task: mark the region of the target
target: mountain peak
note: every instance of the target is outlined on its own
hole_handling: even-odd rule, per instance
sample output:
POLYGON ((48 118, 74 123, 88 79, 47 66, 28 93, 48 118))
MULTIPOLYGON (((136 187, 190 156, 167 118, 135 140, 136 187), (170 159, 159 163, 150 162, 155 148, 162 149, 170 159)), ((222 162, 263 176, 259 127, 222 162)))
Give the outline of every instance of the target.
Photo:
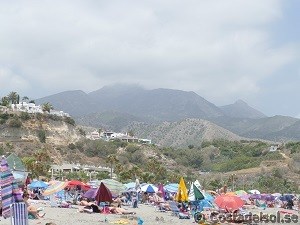
POLYGON ((248 104, 244 101, 240 99, 239 99, 233 103, 235 104, 233 105, 247 105, 248 107, 248 104))
POLYGON ((236 118, 246 118, 255 119, 262 118, 266 117, 263 113, 251 107, 244 101, 240 99, 235 102, 235 103, 228 105, 222 106, 220 107, 224 114, 229 117, 236 118))

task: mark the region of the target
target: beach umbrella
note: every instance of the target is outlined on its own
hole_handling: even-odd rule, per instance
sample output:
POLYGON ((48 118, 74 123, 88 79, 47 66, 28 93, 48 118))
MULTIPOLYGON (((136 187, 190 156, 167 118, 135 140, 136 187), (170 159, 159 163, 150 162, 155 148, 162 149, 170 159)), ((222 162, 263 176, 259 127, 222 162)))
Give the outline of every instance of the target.
POLYGON ((87 190, 90 189, 90 185, 84 183, 84 182, 77 180, 70 180, 72 181, 68 181, 68 183, 67 187, 71 188, 74 187, 78 188, 78 187, 83 190, 87 190))
POLYGON ((274 196, 270 194, 264 194, 260 197, 264 200, 267 201, 274 201, 275 200, 275 196, 274 196))
POLYGON ((181 177, 180 180, 177 193, 176 196, 176 200, 179 202, 184 202, 188 201, 188 193, 183 177, 181 177))
POLYGON ((91 188, 86 192, 84 193, 83 197, 90 199, 95 199, 95 198, 97 194, 98 188, 91 188))
POLYGON ((203 200, 204 199, 204 195, 202 193, 194 183, 193 182, 189 190, 188 200, 191 201, 203 200))
POLYGON ((122 183, 113 179, 104 179, 100 181, 105 184, 106 187, 110 190, 113 195, 118 195, 126 191, 126 186, 122 183))
POLYGON ((135 190, 136 183, 134 182, 131 182, 124 184, 125 185, 127 189, 134 188, 135 190))
POLYGON ((248 193, 246 191, 242 190, 239 190, 235 191, 235 194, 239 196, 245 195, 248 193))
POLYGON ((217 196, 214 202, 219 208, 226 209, 230 211, 234 211, 234 210, 238 209, 244 205, 244 201, 239 197, 237 196, 223 195, 219 195, 221 196, 217 196))
POLYGON ((21 202, 22 200, 21 193, 19 188, 7 163, 6 159, 2 156, 0 167, 0 201, 2 205, 2 216, 5 218, 10 217, 10 205, 15 202, 21 202))
POLYGON ((214 197, 210 194, 206 192, 204 192, 203 195, 204 195, 204 199, 210 202, 213 202, 214 201, 214 197))
POLYGON ((279 197, 279 200, 284 201, 288 201, 293 199, 294 197, 294 196, 290 194, 285 194, 287 195, 283 195, 279 197))
POLYGON ((202 187, 199 181, 197 180, 195 180, 194 184, 201 192, 202 188, 202 187))
POLYGON ((141 191, 149 193, 155 193, 159 190, 158 189, 155 185, 151 184, 147 184, 141 187, 141 191))
POLYGON ((242 200, 246 201, 249 200, 250 196, 250 194, 245 194, 240 196, 239 196, 242 200))
POLYGON ((27 186, 31 189, 40 188, 44 188, 48 187, 48 184, 44 183, 46 182, 40 181, 34 181, 27 186))
POLYGON ((257 199, 259 200, 263 197, 259 194, 252 194, 251 193, 250 198, 255 199, 257 199))
POLYGON ((260 191, 253 189, 255 190, 249 190, 248 193, 253 194, 261 194, 260 191))
POLYGON ((270 194, 275 197, 279 197, 283 194, 279 193, 272 193, 274 194, 270 194))
POLYGON ((55 183, 49 186, 43 191, 42 195, 46 196, 54 194, 62 190, 67 187, 68 183, 69 182, 56 181, 55 183))
POLYGON ((112 194, 110 190, 109 190, 103 182, 101 182, 100 186, 97 191, 95 198, 96 201, 99 206, 100 202, 112 202, 112 194))
POLYGON ((173 193, 177 193, 179 184, 177 183, 171 183, 164 186, 164 187, 167 192, 173 193))

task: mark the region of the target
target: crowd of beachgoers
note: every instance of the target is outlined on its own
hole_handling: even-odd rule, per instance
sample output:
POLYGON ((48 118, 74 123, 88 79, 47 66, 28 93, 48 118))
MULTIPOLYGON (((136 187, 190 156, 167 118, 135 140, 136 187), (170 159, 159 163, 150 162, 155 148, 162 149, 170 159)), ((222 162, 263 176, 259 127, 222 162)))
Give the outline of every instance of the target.
MULTIPOLYGON (((241 223, 252 224, 265 223, 269 222, 274 224, 289 223, 296 224, 300 223, 298 219, 300 204, 299 196, 294 194, 270 193, 262 193, 258 190, 239 190, 235 191, 231 190, 227 190, 226 186, 217 191, 204 190, 198 181, 193 182, 187 189, 183 178, 181 178, 178 184, 174 183, 165 185, 161 184, 157 185, 151 184, 140 184, 138 180, 129 183, 123 184, 117 181, 110 179, 85 183, 78 180, 66 181, 57 181, 53 180, 49 182, 39 181, 33 181, 24 186, 22 192, 22 198, 27 207, 30 224, 65 224, 69 223, 78 224, 112 223, 119 224, 188 224, 194 223, 201 224, 216 224, 241 223), (76 217, 78 221, 74 221, 76 217)), ((2 219, 4 223, 8 220, 2 219)))

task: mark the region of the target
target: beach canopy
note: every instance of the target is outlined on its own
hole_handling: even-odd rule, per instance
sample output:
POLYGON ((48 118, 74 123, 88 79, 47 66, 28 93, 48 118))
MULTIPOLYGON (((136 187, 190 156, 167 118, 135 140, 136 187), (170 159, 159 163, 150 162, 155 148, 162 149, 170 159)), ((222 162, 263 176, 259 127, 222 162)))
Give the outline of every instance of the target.
POLYGON ((233 211, 238 209, 244 205, 244 201, 239 197, 238 196, 224 195, 220 195, 215 198, 215 203, 219 208, 226 209, 230 211, 233 211))
POLYGON ((188 201, 188 193, 183 177, 181 177, 180 180, 177 193, 176 196, 176 201, 180 202, 184 202, 188 201))
POLYGON ((44 188, 48 187, 48 184, 42 181, 41 181, 37 180, 39 181, 34 181, 27 186, 31 189, 40 188, 44 188))
POLYGON ((56 182, 49 186, 43 191, 42 195, 46 196, 54 194, 62 190, 63 190, 66 186, 67 188, 68 182, 56 181, 56 182))
POLYGON ((99 206, 100 202, 112 202, 112 194, 111 192, 102 181, 100 185, 100 186, 97 190, 97 192, 95 198, 96 201, 99 206))
POLYGON ((158 189, 155 185, 151 184, 147 184, 141 187, 141 191, 149 193, 155 193, 159 190, 158 189))
POLYGON ((100 181, 105 184, 105 185, 110 191, 113 195, 118 195, 126 191, 127 189, 127 187, 122 183, 113 179, 104 179, 100 181))
POLYGON ((0 167, 0 200, 2 207, 2 216, 5 218, 10 217, 10 206, 11 204, 16 202, 20 202, 23 200, 21 194, 21 192, 16 182, 5 158, 6 157, 2 157, 0 167))

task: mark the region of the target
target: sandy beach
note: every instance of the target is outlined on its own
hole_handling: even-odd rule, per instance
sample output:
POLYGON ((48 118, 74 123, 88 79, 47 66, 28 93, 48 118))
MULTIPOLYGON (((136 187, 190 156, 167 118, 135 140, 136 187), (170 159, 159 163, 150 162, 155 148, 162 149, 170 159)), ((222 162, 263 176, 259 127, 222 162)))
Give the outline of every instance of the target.
MULTIPOLYGON (((104 214, 95 213, 91 214, 85 213, 80 213, 77 208, 54 208, 50 207, 49 203, 41 202, 37 202, 36 205, 38 207, 43 207, 45 214, 44 218, 37 220, 29 220, 30 225, 40 224, 44 225, 47 223, 52 222, 58 225, 64 225, 68 224, 77 225, 84 225, 111 224, 128 224, 132 225, 136 224, 136 218, 139 217, 144 221, 143 225, 154 225, 158 224, 173 225, 177 225, 196 224, 193 219, 180 219, 175 216, 173 216, 171 212, 160 212, 155 209, 152 205, 141 205, 137 208, 131 208, 126 206, 122 207, 125 208, 136 213, 135 215, 131 215, 127 216, 126 215, 104 214), (108 220, 105 223, 105 217, 108 220)), ((286 213, 280 213, 281 217, 281 222, 276 222, 274 223, 270 221, 268 223, 262 222, 257 224, 276 224, 274 225, 283 224, 299 224, 300 220, 296 223, 291 221, 287 222, 284 217, 286 215, 293 215, 291 213, 296 213, 297 217, 300 214, 295 211, 290 211, 284 210, 286 213)), ((259 215, 260 212, 271 215, 277 215, 277 211, 283 210, 284 209, 273 208, 263 210, 261 209, 251 209, 251 212, 259 215)), ((1 218, 0 225, 10 225, 10 219, 5 219, 1 218)), ((226 222, 222 224, 230 224, 226 222)), ((255 222, 250 224, 256 224, 255 222)))

